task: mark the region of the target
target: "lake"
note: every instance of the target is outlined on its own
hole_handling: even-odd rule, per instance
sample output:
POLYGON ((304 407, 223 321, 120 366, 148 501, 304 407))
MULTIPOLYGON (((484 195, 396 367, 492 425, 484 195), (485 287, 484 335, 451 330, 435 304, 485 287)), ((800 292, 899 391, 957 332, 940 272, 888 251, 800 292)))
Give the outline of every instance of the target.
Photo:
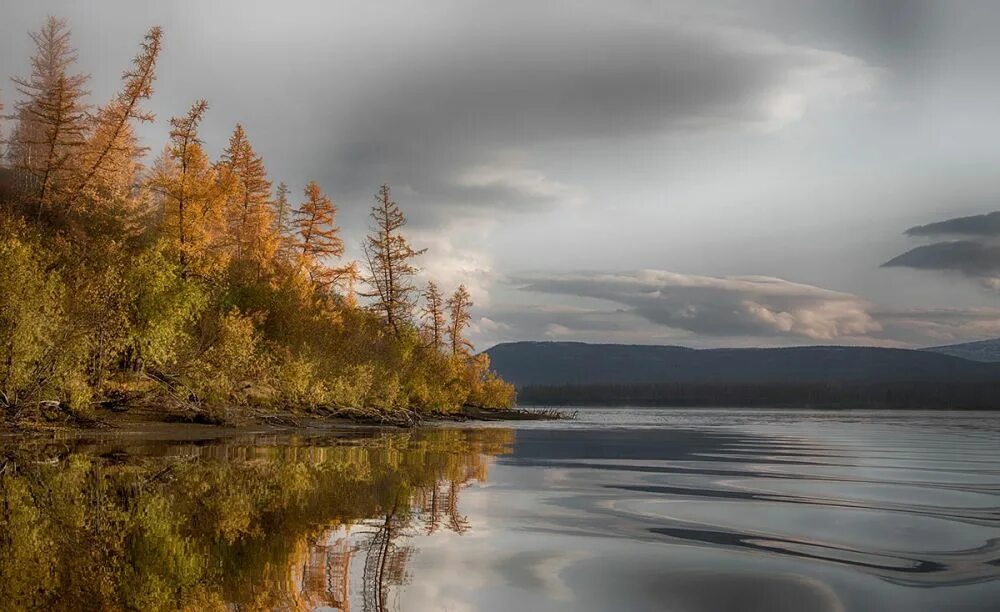
POLYGON ((1000 609, 1000 413, 720 410, 582 409, 575 421, 437 425, 410 431, 347 430, 333 434, 264 434, 186 441, 123 435, 80 436, 0 445, 0 610, 178 609, 203 610, 534 610, 819 611, 863 610, 990 611, 1000 609))

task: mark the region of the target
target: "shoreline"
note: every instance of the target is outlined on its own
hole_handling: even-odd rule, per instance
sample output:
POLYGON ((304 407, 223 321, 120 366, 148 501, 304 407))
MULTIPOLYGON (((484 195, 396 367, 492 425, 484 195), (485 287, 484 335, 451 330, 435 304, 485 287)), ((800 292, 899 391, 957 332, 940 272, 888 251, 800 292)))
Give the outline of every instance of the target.
POLYGON ((456 413, 404 414, 346 412, 329 414, 257 413, 246 416, 236 422, 209 422, 172 413, 151 414, 147 411, 120 411, 102 410, 100 415, 85 420, 0 422, 0 444, 11 439, 82 437, 106 438, 117 437, 134 437, 152 441, 202 441, 248 435, 289 434, 342 434, 395 430, 404 430, 440 424, 537 420, 556 420, 570 418, 568 413, 553 410, 499 409, 478 408, 469 406, 456 413))

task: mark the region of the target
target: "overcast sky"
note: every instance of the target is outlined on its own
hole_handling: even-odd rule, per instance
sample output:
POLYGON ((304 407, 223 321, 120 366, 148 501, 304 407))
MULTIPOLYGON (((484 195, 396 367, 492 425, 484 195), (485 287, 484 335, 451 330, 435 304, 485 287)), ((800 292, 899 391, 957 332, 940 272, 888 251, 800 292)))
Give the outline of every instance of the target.
MULTIPOLYGON (((1000 336, 1000 212, 1000 146, 1000 3, 993 1, 874 0, 558 1, 258 2, 0 1, 0 75, 26 74, 31 47, 28 35, 49 13, 69 20, 96 103, 110 96, 148 26, 164 27, 164 45, 153 102, 159 121, 142 132, 154 153, 165 143, 167 120, 201 97, 210 102, 202 133, 213 155, 222 149, 235 121, 242 122, 275 181, 285 181, 298 193, 308 180, 317 180, 339 205, 345 237, 357 255, 372 195, 380 183, 389 182, 408 217, 414 246, 427 247, 422 274, 448 287, 469 284, 477 305, 474 338, 482 349, 500 340, 533 339, 671 343, 691 346, 825 344, 925 345, 1000 336)), ((12 102, 13 87, 0 84, 0 101, 12 102)))

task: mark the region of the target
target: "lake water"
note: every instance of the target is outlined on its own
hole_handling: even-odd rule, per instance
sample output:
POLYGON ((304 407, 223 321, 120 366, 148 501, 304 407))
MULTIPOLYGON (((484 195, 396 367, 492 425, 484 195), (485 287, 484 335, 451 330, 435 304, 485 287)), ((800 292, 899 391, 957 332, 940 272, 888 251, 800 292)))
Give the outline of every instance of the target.
POLYGON ((861 610, 1000 611, 1000 413, 939 413, 585 409, 575 421, 430 427, 408 432, 351 432, 335 435, 252 435, 194 442, 110 437, 0 444, 0 609, 383 610, 534 610, 819 611, 861 610))

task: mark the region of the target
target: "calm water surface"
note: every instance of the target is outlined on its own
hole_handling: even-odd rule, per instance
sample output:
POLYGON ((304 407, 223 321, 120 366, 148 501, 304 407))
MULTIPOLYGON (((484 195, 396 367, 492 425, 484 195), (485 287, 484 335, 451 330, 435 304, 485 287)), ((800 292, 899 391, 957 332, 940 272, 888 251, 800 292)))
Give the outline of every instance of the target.
POLYGON ((313 436, 257 436, 190 443, 128 439, 61 440, 0 446, 0 609, 383 610, 675 610, 679 611, 1000 610, 1000 413, 916 413, 586 409, 576 421, 432 427, 417 431, 313 436))

